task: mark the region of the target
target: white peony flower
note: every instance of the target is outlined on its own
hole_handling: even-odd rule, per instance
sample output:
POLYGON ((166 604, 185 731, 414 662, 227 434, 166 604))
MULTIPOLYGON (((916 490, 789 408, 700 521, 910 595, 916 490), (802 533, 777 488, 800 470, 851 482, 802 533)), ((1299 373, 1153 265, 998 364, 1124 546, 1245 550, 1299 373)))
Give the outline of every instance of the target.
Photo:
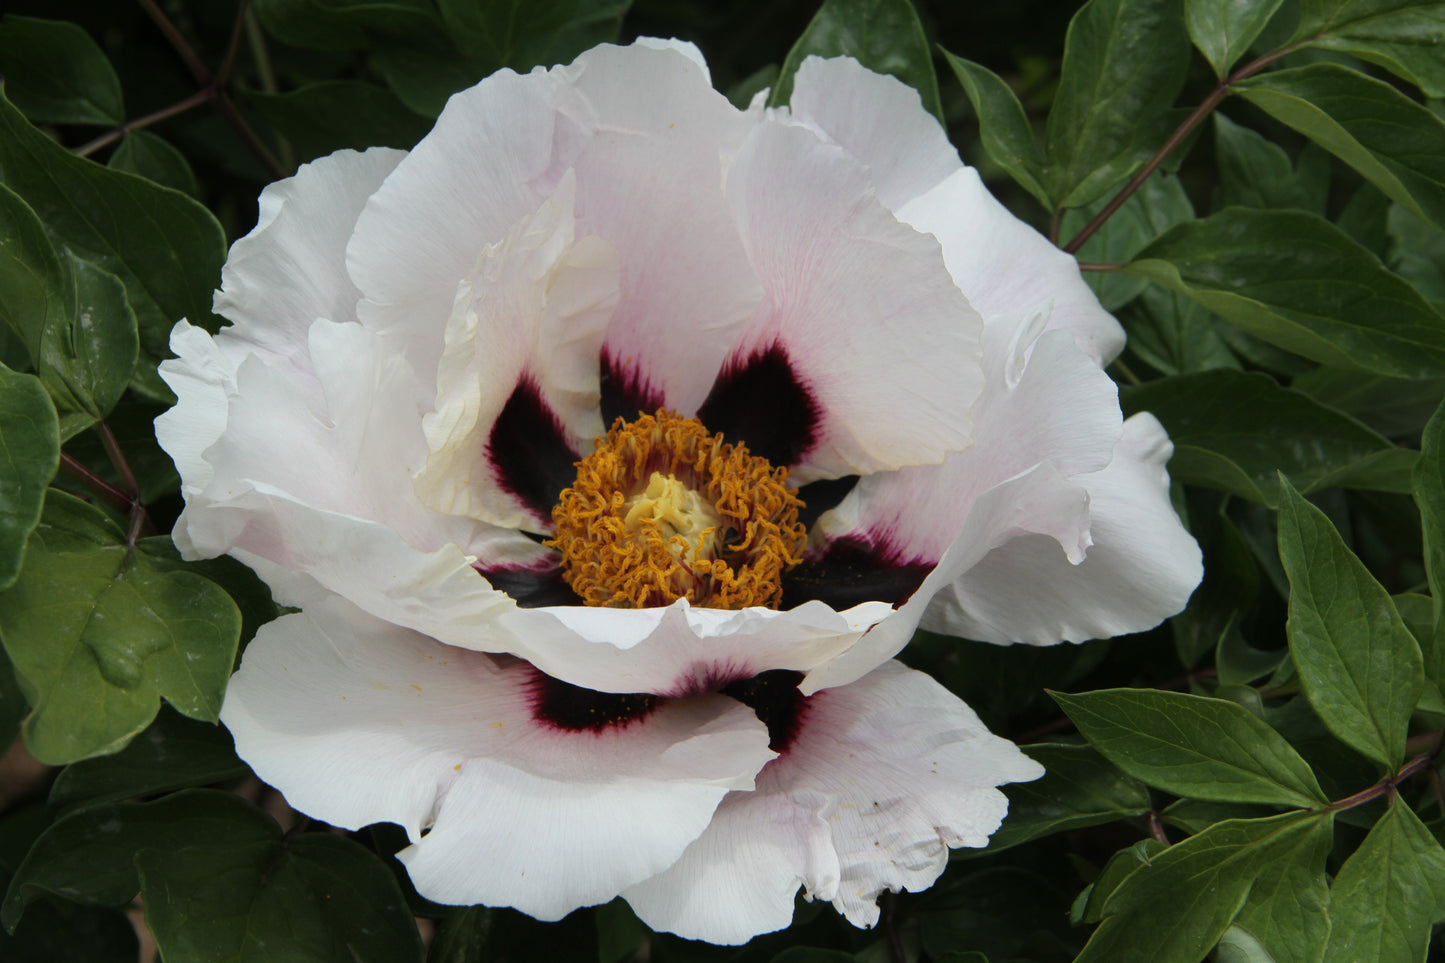
POLYGON ((186 506, 173 537, 189 558, 229 553, 256 569, 293 613, 261 629, 231 683, 222 715, 243 758, 298 809, 342 828, 398 822, 413 842, 400 855, 421 894, 444 903, 511 906, 545 920, 622 895, 653 928, 727 944, 788 925, 799 886, 864 927, 876 922, 881 891, 928 887, 955 846, 984 846, 1007 808, 998 786, 1042 771, 935 682, 892 661, 918 626, 989 641, 1043 644, 1145 630, 1181 608, 1200 577, 1199 551, 1169 506, 1166 435, 1147 414, 1124 422, 1103 365, 1122 348, 1123 333, 1082 282, 1074 261, 992 200, 908 87, 846 59, 805 61, 789 109, 736 109, 711 87, 705 62, 689 43, 650 41, 594 48, 566 67, 495 75, 456 96, 414 151, 337 152, 265 190, 257 229, 232 247, 215 308, 233 324, 214 337, 182 321, 162 373, 179 398, 156 428, 182 474, 186 506))

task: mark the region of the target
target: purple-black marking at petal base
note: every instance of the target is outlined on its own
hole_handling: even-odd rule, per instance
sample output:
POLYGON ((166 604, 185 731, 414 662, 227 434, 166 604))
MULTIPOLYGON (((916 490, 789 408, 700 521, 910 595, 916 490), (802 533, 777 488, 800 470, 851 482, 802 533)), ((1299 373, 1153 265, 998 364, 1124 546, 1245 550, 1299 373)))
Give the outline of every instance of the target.
POLYGON ((564 682, 536 671, 531 690, 533 715, 536 720, 554 729, 570 732, 590 731, 598 733, 614 727, 624 727, 647 716, 665 702, 663 698, 646 693, 626 694, 598 692, 564 682))
POLYGON ((620 417, 628 421, 635 420, 640 413, 653 414, 665 404, 663 396, 644 382, 634 366, 630 367, 604 349, 600 359, 600 408, 604 427, 610 427, 620 417))
POLYGON ((543 568, 488 567, 479 563, 473 568, 495 588, 505 593, 523 608, 530 608, 558 605, 581 605, 580 598, 563 579, 560 567, 554 564, 543 568))
POLYGON ((826 479, 803 485, 796 490, 797 495, 803 504, 798 513, 798 521, 810 530, 813 525, 824 512, 836 507, 857 483, 859 476, 849 475, 834 479, 826 479))
POLYGON ((796 687, 803 678, 803 673, 789 670, 771 670, 750 678, 733 683, 722 690, 727 695, 747 705, 767 727, 770 741, 768 746, 775 752, 784 753, 798 732, 807 708, 807 700, 796 687))
POLYGON ((698 412, 699 418, 709 431, 722 434, 726 442, 745 442, 751 454, 763 457, 776 466, 795 465, 814 444, 821 419, 821 410, 817 400, 797 376, 782 345, 776 343, 742 361, 732 361, 725 366, 698 412))
POLYGON ((495 467, 500 486, 517 497, 545 523, 550 525, 551 511, 561 492, 575 480, 575 463, 579 457, 568 443, 559 420, 543 399, 535 383, 528 376, 520 380, 495 421, 486 446, 487 456, 495 467))
POLYGON ((807 559, 783 576, 783 594, 781 609, 788 610, 807 601, 817 599, 840 611, 865 601, 884 601, 898 607, 914 593, 934 567, 933 563, 913 562, 903 563, 890 559, 886 549, 851 538, 843 538, 830 543, 820 557, 807 559))

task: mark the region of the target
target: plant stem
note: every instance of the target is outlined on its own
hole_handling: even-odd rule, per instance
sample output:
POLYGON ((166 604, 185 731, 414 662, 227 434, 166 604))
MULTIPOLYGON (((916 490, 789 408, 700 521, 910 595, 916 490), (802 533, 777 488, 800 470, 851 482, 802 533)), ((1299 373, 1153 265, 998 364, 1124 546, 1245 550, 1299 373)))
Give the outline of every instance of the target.
POLYGON ((1418 756, 1410 760, 1394 774, 1383 778, 1373 786, 1332 803, 1326 808, 1330 811, 1338 812, 1364 805, 1387 794, 1394 793, 1400 783, 1431 765, 1439 750, 1438 745, 1435 750, 1418 756))
POLYGON ((109 426, 103 421, 99 421, 96 426, 107 454, 125 486, 130 523, 127 538, 127 546, 133 548, 142 533, 155 530, 143 505, 138 482, 109 426))
POLYGON ((210 88, 204 88, 182 100, 145 116, 125 123, 99 136, 74 150, 75 155, 85 157, 106 146, 120 139, 131 131, 142 129, 203 104, 212 99, 213 93, 210 88))
POLYGON ((1314 39, 1312 37, 1258 58, 1225 78, 1179 126, 1154 155, 1101 211, 1090 220, 1062 249, 1073 255, 1107 221, 1231 91, 1231 86, 1260 71, 1270 64, 1314 39))
POLYGON ((108 503, 119 512, 128 513, 131 506, 131 497, 93 472, 87 467, 66 452, 61 451, 61 465, 82 484, 108 503))

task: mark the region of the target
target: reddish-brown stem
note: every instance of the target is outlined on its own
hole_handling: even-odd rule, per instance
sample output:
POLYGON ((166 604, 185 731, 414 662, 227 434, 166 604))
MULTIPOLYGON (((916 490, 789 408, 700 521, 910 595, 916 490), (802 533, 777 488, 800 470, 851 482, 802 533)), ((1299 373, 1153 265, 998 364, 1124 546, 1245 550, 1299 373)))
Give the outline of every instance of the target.
POLYGON ((246 0, 241 0, 224 60, 219 75, 213 75, 190 44, 153 0, 137 0, 171 44, 202 88, 206 99, 212 99, 246 146, 274 178, 286 177, 289 172, 282 166, 241 115, 223 89, 234 65, 242 31, 244 29, 246 0))
MULTIPOLYGON (((1062 249, 1073 255, 1108 220, 1229 93, 1232 85, 1251 76, 1310 40, 1306 40, 1278 50, 1259 58, 1225 78, 1175 130, 1156 153, 1099 213, 1092 218, 1062 249)), ((1055 212, 1056 223, 1060 212, 1055 212)))
POLYGON ((1372 786, 1330 804, 1326 809, 1336 812, 1356 808, 1395 791, 1400 783, 1431 765, 1438 748, 1434 751, 1423 754, 1412 759, 1393 775, 1387 776, 1372 786))
POLYGON ((99 136, 76 149, 74 153, 82 157, 87 156, 121 138, 131 131, 142 129, 201 105, 213 98, 215 92, 210 88, 204 88, 182 100, 145 116, 125 123, 99 136))
POLYGON ((82 484, 108 503, 119 512, 128 513, 132 503, 131 497, 96 474, 69 454, 61 451, 61 466, 82 484))
POLYGON ((1166 833, 1158 812, 1151 810, 1147 818, 1148 826, 1151 837, 1166 846, 1172 845, 1166 833))
POLYGON ((104 421, 99 421, 96 426, 107 454, 125 486, 130 524, 126 544, 133 547, 143 531, 154 531, 154 527, 151 523, 142 501, 138 482, 110 428, 104 421))

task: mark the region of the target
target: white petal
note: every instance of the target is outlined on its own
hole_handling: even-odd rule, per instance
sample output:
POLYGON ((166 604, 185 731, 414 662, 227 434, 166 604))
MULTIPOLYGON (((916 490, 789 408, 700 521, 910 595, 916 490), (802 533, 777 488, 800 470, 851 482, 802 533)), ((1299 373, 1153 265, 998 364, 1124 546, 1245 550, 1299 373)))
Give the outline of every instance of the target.
POLYGON ((730 790, 752 788, 754 774, 772 757, 765 730, 749 709, 718 695, 667 703, 628 723, 599 731, 563 731, 538 720, 533 708, 536 674, 531 667, 449 647, 366 616, 338 599, 265 625, 246 651, 242 667, 232 679, 221 714, 243 758, 299 810, 348 830, 383 821, 401 824, 414 842, 400 854, 421 894, 439 902, 512 906, 541 919, 556 919, 578 907, 606 901, 628 886, 669 866, 707 824, 719 800, 730 790))
POLYGON ((979 563, 991 550, 1025 536, 1039 535, 1070 561, 1081 561, 1089 545, 1089 495, 1082 487, 1062 477, 1047 461, 983 493, 977 500, 962 529, 934 569, 906 602, 868 631, 858 643, 832 661, 809 673, 799 687, 806 694, 855 681, 899 653, 907 645, 934 597, 979 563))
POLYGON ((1023 642, 1042 644, 1107 637, 1146 630, 1182 609, 1203 575, 1199 545, 1182 526, 1170 501, 1166 466, 1173 449, 1160 423, 1150 414, 1138 414, 1128 421, 1112 463, 1102 471, 1074 479, 1089 491, 1092 545, 1081 563, 1072 564, 1054 541, 1030 536, 1000 546, 936 597, 924 620, 925 628, 998 643, 1023 642))
POLYGON ((886 553, 902 561, 936 562, 957 536, 978 498, 988 489, 1045 461, 1066 477, 1097 471, 1108 465, 1123 428, 1115 384, 1095 363, 1078 350, 1067 332, 1047 332, 1034 344, 1008 344, 999 337, 1006 329, 991 328, 985 338, 985 365, 989 384, 974 406, 974 438, 968 449, 950 455, 942 465, 917 467, 864 477, 837 508, 819 518, 813 537, 853 537, 875 546, 886 546, 886 553))
POLYGON ((934 234, 942 245, 945 261, 959 287, 990 323, 1014 326, 1043 312, 1048 318, 1048 328, 1071 331, 1080 349, 1101 364, 1112 360, 1124 347, 1124 333, 1117 321, 1102 308, 1078 271, 1077 262, 1003 207, 985 188, 975 169, 963 167, 931 190, 898 209, 899 218, 917 229, 934 234))
POLYGON ((928 676, 888 662, 854 684, 814 694, 802 709, 800 728, 783 754, 759 774, 755 791, 731 793, 719 807, 711 825, 671 869, 623 893, 643 921, 653 928, 715 943, 736 944, 788 924, 799 884, 813 897, 830 900, 855 926, 872 926, 878 919, 876 900, 883 891, 920 890, 931 885, 946 866, 949 848, 984 846, 1003 818, 1008 802, 996 786, 1038 778, 1044 771, 1009 742, 989 734, 972 710, 928 676))
POLYGON ((593 690, 681 695, 709 690, 774 669, 807 671, 827 663, 856 643, 863 633, 893 610, 886 603, 869 601, 839 614, 817 600, 786 611, 756 608, 733 611, 694 607, 681 600, 665 608, 621 609, 582 606, 522 608, 500 615, 499 624, 518 642, 512 651, 555 677, 593 690))
POLYGON ((924 109, 918 92, 893 76, 872 72, 850 57, 822 59, 812 55, 805 59, 795 75, 790 107, 794 120, 823 133, 867 165, 880 201, 892 212, 940 184, 943 180, 963 166, 939 122, 924 109))
POLYGON ((793 476, 801 483, 819 478, 896 469, 905 465, 940 461, 948 451, 967 447, 970 407, 982 387, 979 365, 982 323, 944 269, 935 240, 898 223, 874 195, 865 169, 842 149, 824 143, 804 128, 773 123, 758 127, 728 171, 728 193, 749 257, 767 292, 766 299, 729 356, 727 369, 744 369, 750 360, 780 346, 811 403, 817 419, 793 476))
POLYGON ((208 557, 229 552, 268 560, 281 569, 305 575, 376 615, 445 639, 468 638, 513 602, 477 576, 468 555, 483 554, 491 564, 530 565, 548 554, 522 535, 431 512, 416 500, 410 478, 426 454, 412 376, 404 358, 385 352, 375 335, 358 325, 319 321, 311 326, 307 363, 315 367, 301 376, 294 361, 247 353, 235 368, 225 352, 236 347, 225 332, 213 339, 193 327, 178 328, 171 345, 181 357, 162 366, 162 373, 178 393, 178 404, 158 423, 158 437, 182 467, 187 503, 173 535, 187 557, 208 557))

